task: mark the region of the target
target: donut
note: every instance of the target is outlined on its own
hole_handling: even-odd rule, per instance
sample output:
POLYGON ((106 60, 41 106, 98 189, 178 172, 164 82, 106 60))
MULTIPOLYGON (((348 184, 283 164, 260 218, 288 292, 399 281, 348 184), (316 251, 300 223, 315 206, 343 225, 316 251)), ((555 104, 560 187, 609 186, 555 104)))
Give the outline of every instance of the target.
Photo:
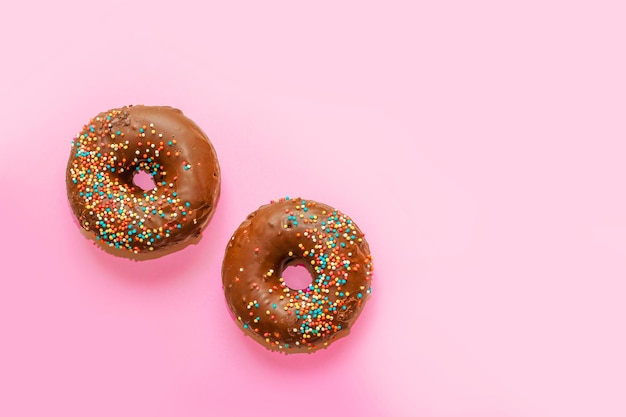
POLYGON ((113 109, 97 115, 73 138, 66 173, 66 184, 68 199, 74 215, 86 235, 112 254, 139 260, 162 256, 180 249, 190 243, 196 243, 213 214, 220 194, 220 170, 215 149, 203 131, 179 110, 171 107, 137 105, 113 109), (141 172, 154 182, 145 189, 135 183, 135 175, 141 172))
POLYGON ((270 350, 288 353, 309 353, 327 347, 339 338, 347 335, 370 296, 373 267, 369 246, 361 231, 350 217, 327 205, 313 201, 286 197, 262 206, 247 217, 234 233, 227 245, 222 267, 223 288, 227 304, 238 326, 253 339, 270 350), (287 267, 303 265, 311 275, 312 281, 305 289, 294 289, 286 285, 282 275, 287 267))

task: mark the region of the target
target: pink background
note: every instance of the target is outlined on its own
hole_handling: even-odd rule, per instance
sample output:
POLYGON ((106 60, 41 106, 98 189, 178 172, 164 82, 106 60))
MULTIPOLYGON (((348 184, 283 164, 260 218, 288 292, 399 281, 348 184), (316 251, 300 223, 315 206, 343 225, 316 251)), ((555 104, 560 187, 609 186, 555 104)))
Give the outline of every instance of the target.
POLYGON ((11 2, 0 12, 0 142, 0 193, 2 273, 0 284, 0 416, 199 416, 354 415, 448 417, 626 416, 625 299, 626 283, 626 41, 625 9, 622 1, 492 1, 382 2, 376 7, 363 2, 197 2, 123 1, 91 2, 63 0, 43 3, 11 2), (72 136, 97 112, 128 104, 166 104, 180 108, 208 132, 220 156, 224 186, 217 213, 200 244, 157 261, 134 263, 105 254, 85 240, 73 223, 65 196, 64 172, 72 136), (259 205, 288 194, 330 203, 353 217, 367 235, 375 257, 374 295, 349 337, 314 355, 286 356, 269 353, 244 336, 232 322, 222 297, 220 270, 225 243, 244 217, 259 205))

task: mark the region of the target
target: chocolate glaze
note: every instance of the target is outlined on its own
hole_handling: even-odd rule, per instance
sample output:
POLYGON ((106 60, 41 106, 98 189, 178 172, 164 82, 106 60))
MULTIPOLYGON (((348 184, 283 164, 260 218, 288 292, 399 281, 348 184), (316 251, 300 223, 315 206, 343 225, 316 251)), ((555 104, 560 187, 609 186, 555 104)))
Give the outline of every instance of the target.
POLYGON ((269 349, 289 353, 311 352, 325 347, 342 336, 347 335, 370 295, 373 266, 369 247, 362 232, 349 217, 327 205, 298 198, 281 200, 263 206, 248 216, 235 232, 227 246, 222 269, 223 287, 228 305, 235 317, 235 321, 244 332, 269 349), (312 275, 313 283, 305 290, 289 289, 280 277, 286 267, 295 264, 304 265, 312 275))
POLYGON ((74 139, 67 167, 66 182, 70 205, 79 223, 89 236, 119 255, 139 259, 162 255, 183 247, 191 241, 196 241, 212 216, 220 193, 220 170, 215 150, 204 132, 178 109, 156 106, 130 106, 101 113, 90 121, 74 139), (134 175, 142 170, 151 174, 156 186, 151 190, 144 190, 132 183, 134 175))

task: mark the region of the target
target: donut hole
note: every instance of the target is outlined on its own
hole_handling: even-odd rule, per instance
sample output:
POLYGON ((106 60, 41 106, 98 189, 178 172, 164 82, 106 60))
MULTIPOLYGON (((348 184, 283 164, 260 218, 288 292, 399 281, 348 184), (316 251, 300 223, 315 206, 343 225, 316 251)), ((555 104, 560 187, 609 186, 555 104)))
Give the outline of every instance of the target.
POLYGON ((133 175, 132 181, 134 185, 140 188, 145 191, 151 190, 157 187, 153 175, 143 170, 137 170, 133 175))
POLYGON ((282 276, 284 284, 288 287, 293 290, 305 290, 312 284, 313 280, 312 276, 310 272, 304 265, 300 264, 289 264, 282 270, 282 276))

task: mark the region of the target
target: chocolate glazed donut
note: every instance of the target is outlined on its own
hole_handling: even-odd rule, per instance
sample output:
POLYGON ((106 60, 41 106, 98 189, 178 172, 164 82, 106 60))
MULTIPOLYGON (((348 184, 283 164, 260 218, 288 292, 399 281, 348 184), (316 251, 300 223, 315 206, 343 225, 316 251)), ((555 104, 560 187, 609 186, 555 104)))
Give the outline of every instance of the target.
POLYGON ((373 266, 369 247, 357 225, 346 215, 327 205, 308 200, 286 198, 261 207, 250 214, 235 232, 227 246, 222 269, 223 287, 226 299, 239 327, 248 335, 269 349, 289 353, 312 352, 326 347, 339 338, 348 334, 370 295, 373 266), (311 284, 303 290, 289 289, 281 276, 288 266, 300 264, 306 266, 312 278, 311 284))
POLYGON ((66 176, 68 198, 73 212, 87 235, 95 240, 110 253, 134 259, 148 259, 166 254, 197 241, 213 214, 220 192, 220 171, 216 153, 208 138, 199 127, 179 110, 169 107, 147 106, 128 106, 101 113, 91 120, 73 140, 66 176), (134 176, 141 171, 149 174, 154 181, 154 188, 145 190, 134 184, 134 176))

